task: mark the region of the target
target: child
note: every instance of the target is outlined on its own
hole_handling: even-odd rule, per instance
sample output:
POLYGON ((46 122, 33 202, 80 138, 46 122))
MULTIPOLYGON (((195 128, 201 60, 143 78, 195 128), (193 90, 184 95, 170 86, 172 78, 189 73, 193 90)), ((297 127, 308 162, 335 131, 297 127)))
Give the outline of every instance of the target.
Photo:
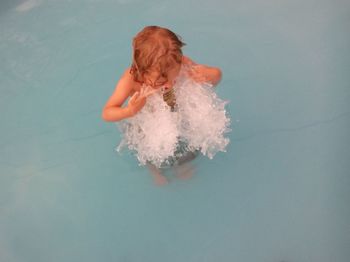
POLYGON ((105 121, 117 122, 124 137, 116 151, 120 151, 122 147, 126 145, 135 152, 141 165, 147 165, 154 177, 157 185, 167 184, 167 179, 162 174, 160 169, 172 166, 178 166, 185 162, 194 158, 200 152, 212 159, 217 151, 224 151, 230 140, 222 135, 229 131, 230 119, 226 117, 224 108, 227 102, 218 98, 212 88, 220 82, 222 74, 220 68, 197 64, 184 54, 181 49, 185 44, 180 37, 168 29, 157 26, 147 26, 133 38, 133 59, 131 67, 127 68, 118 82, 112 95, 103 108, 102 117, 105 121), (126 107, 121 105, 130 97, 126 107))

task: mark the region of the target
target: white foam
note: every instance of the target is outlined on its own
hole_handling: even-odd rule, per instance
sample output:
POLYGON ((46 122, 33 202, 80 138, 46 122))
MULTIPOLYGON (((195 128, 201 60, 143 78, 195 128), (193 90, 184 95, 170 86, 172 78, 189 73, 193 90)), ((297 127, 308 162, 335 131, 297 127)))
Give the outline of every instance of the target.
POLYGON ((171 112, 171 108, 164 102, 160 91, 147 98, 147 102, 138 114, 131 118, 125 119, 117 123, 124 136, 120 144, 116 149, 119 153, 126 144, 130 150, 135 150, 136 155, 141 165, 145 165, 148 160, 158 167, 167 159, 173 156, 179 141, 179 137, 187 141, 188 147, 192 150, 200 150, 202 154, 212 159, 217 152, 224 151, 230 140, 223 135, 230 131, 230 120, 226 115, 225 105, 229 102, 220 99, 216 94, 212 85, 208 83, 198 84, 188 77, 185 72, 186 68, 182 68, 174 86, 176 101, 178 108, 176 112, 171 112))

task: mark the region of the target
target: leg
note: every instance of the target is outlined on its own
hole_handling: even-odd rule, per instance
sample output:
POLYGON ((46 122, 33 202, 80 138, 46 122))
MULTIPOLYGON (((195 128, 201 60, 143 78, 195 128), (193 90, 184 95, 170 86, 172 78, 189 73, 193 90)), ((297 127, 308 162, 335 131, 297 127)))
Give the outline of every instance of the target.
POLYGON ((198 152, 196 151, 194 152, 189 152, 187 153, 182 157, 178 160, 178 166, 175 166, 174 168, 175 176, 180 179, 188 179, 192 177, 194 172, 194 167, 192 163, 190 162, 198 156, 198 152))
POLYGON ((194 168, 193 163, 189 162, 186 162, 182 164, 174 167, 174 172, 176 177, 183 180, 186 180, 192 177, 194 172, 194 168))
POLYGON ((167 179, 164 175, 163 176, 160 169, 159 169, 154 165, 148 162, 147 165, 147 166, 150 171, 150 172, 154 179, 154 183, 157 185, 163 185, 168 184, 168 180, 167 179))

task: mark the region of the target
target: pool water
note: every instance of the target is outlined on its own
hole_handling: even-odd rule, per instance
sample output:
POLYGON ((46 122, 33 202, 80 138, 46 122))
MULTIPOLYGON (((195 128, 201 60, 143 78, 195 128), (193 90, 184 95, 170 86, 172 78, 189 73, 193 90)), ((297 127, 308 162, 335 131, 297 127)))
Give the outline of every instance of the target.
POLYGON ((0 5, 0 262, 71 262, 75 261, 162 262, 203 262, 207 261, 272 262, 348 261, 350 256, 350 209, 349 205, 350 167, 350 80, 349 76, 350 60, 350 2, 340 0, 268 1, 206 1, 70 0, 4 0, 0 5), (227 153, 219 152, 213 160, 199 156, 193 163, 193 176, 186 180, 179 179, 169 170, 165 174, 171 183, 163 187, 155 186, 147 168, 140 166, 131 154, 119 155, 115 150, 121 138, 115 124, 101 120, 101 111, 122 73, 131 64, 131 41, 133 36, 147 24, 167 27, 181 36, 186 45, 182 51, 196 62, 221 68, 224 76, 216 89, 219 96, 230 101, 227 108, 233 124, 227 153))

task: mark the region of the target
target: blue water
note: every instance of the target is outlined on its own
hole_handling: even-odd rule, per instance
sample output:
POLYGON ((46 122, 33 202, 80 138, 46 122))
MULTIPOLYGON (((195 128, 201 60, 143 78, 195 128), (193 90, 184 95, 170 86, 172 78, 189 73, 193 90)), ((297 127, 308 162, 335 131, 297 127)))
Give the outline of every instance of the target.
POLYGON ((197 1, 81 0, 42 0, 12 1, 0 2, 0 262, 71 262, 75 261, 160 262, 232 262, 298 262, 349 261, 350 253, 350 160, 350 76, 350 2, 338 0, 197 1), (197 160, 194 176, 188 180, 177 180, 169 173, 170 183, 164 187, 155 186, 147 169, 140 167, 131 155, 117 155, 113 148, 120 142, 120 135, 114 123, 104 122, 101 118, 101 110, 125 68, 131 64, 131 38, 146 25, 158 25, 169 28, 181 36, 187 44, 182 51, 197 62, 220 67, 224 76, 216 90, 219 96, 232 102, 228 105, 233 127, 227 153, 220 153, 212 160, 203 157, 197 160))

